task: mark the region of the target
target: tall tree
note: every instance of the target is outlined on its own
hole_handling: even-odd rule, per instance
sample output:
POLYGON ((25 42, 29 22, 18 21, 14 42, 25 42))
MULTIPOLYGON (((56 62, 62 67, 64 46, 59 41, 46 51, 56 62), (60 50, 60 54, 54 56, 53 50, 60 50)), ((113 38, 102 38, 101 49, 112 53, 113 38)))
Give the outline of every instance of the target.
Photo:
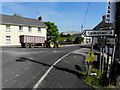
POLYGON ((60 35, 59 34, 58 28, 55 24, 54 22, 44 22, 47 26, 48 27, 47 30, 47 36, 56 36, 58 39, 60 35))

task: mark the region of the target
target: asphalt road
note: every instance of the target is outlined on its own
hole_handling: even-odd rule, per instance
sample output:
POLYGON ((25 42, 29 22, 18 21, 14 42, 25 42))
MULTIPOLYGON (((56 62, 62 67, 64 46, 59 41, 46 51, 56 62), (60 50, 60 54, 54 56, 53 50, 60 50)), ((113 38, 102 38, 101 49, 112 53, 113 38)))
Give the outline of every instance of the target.
MULTIPOLYGON (((34 86, 38 81, 55 62, 66 54, 73 51, 80 49, 81 48, 77 45, 78 46, 70 46, 58 48, 2 48, 2 51, 0 53, 2 53, 2 84, 3 88, 33 88, 34 86)), ((46 83, 45 81, 42 82, 42 86, 39 85, 38 87, 55 87, 57 88, 64 87, 62 88, 69 87, 69 84, 66 83, 66 86, 64 83, 64 86, 60 86, 60 84, 59 83, 55 84, 56 80, 55 77, 50 78, 48 78, 49 76, 45 79, 50 79, 52 80, 48 80, 50 81, 46 83), (55 82, 53 83, 51 83, 51 82, 55 82)), ((60 75, 59 80, 62 84, 64 81, 61 82, 60 80, 63 80, 60 78, 65 78, 59 73, 62 71, 55 70, 53 69, 52 71, 53 73, 48 74, 51 75, 57 76, 60 75)), ((63 67, 66 66, 64 63, 62 65, 63 67)), ((71 62, 65 61, 66 63, 70 63, 71 62)), ((68 75, 71 77, 73 77, 68 74, 68 71, 67 74, 68 75)), ((77 84, 76 82, 73 84, 77 84)), ((80 83, 77 85, 81 85, 80 83)), ((82 85, 83 87, 85 86, 83 85, 82 85)), ((81 58, 83 57, 78 57, 81 58)), ((72 84, 71 87, 73 86, 72 84)), ((75 80, 77 80, 76 78, 75 80)), ((68 68, 69 70, 69 67, 68 68)))

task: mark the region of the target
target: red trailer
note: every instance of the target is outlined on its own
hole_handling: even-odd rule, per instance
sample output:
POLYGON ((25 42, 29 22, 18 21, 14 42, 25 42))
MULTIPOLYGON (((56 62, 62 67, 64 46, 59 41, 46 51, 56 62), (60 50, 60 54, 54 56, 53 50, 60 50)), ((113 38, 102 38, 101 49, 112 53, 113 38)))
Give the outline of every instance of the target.
POLYGON ((20 42, 22 47, 30 48, 34 48, 34 46, 41 46, 45 44, 45 37, 37 36, 24 35, 20 35, 20 42))

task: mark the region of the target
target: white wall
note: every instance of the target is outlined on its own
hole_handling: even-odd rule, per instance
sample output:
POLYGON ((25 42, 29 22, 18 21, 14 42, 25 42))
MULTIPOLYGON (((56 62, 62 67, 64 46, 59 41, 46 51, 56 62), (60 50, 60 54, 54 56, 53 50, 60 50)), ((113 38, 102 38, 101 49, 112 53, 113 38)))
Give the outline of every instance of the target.
POLYGON ((19 26, 16 26, 10 25, 10 31, 6 31, 6 25, 0 25, 0 46, 4 46, 15 45, 20 45, 19 40, 19 36, 22 35, 26 35, 39 36, 44 36, 46 40, 46 35, 47 31, 46 33, 46 28, 41 28, 41 32, 38 32, 38 27, 32 27, 32 32, 30 32, 28 31, 28 27, 27 26, 23 26, 23 31, 19 31, 19 26), (11 36, 11 43, 7 44, 6 43, 6 36, 11 36))
POLYGON ((82 34, 82 36, 84 39, 83 43, 85 44, 89 43, 87 44, 91 44, 92 43, 92 38, 93 37, 84 37, 82 34), (87 42, 87 39, 90 39, 91 41, 89 42, 87 42))

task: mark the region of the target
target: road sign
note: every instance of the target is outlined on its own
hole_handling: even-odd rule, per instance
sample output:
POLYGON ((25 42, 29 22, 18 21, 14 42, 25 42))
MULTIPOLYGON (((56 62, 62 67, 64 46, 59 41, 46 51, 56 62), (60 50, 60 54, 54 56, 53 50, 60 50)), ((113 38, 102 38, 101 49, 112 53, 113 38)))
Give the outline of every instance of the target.
POLYGON ((111 45, 112 44, 113 45, 117 43, 117 38, 106 38, 106 44, 110 44, 111 45))
POLYGON ((94 37, 107 36, 113 36, 114 34, 114 30, 84 30, 82 34, 86 37, 94 37))
POLYGON ((104 38, 98 38, 98 46, 101 47, 105 47, 106 43, 106 39, 104 38))

